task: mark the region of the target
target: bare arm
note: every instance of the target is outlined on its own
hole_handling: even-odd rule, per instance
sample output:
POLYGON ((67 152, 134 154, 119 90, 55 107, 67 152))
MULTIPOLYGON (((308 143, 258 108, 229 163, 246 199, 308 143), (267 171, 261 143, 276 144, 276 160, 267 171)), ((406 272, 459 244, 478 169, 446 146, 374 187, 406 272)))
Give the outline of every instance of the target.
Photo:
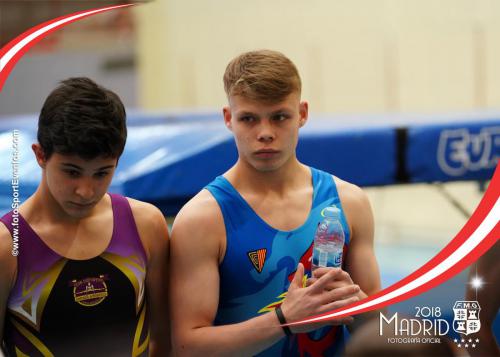
POLYGON ((481 308, 480 315, 481 327, 479 331, 476 335, 479 337, 480 341, 475 348, 469 348, 468 351, 473 357, 480 356, 496 356, 500 355, 500 351, 497 342, 493 333, 493 323, 500 307, 500 297, 498 293, 498 285, 500 282, 500 243, 498 242, 489 250, 471 267, 469 275, 469 280, 475 277, 477 268, 477 275, 485 283, 481 288, 477 289, 477 297, 476 290, 471 284, 468 284, 466 295, 466 300, 478 301, 481 308))
MULTIPOLYGON (((374 222, 372 210, 367 196, 359 187, 341 180, 335 178, 337 185, 339 194, 351 233, 349 248, 345 258, 345 265, 346 273, 344 277, 344 284, 355 283, 361 288, 357 298, 362 299, 379 291, 381 287, 379 268, 376 259, 374 249, 374 222)), ((354 319, 354 324, 348 327, 351 330, 355 329, 365 321, 378 315, 378 311, 374 311, 360 314, 359 317, 354 319)))
POLYGON ((3 223, 0 223, 0 350, 3 343, 3 334, 4 322, 7 305, 7 300, 14 283, 17 263, 16 257, 12 256, 12 239, 10 233, 3 223))
POLYGON ((255 353, 271 345, 283 336, 278 319, 272 314, 266 314, 240 324, 214 327, 212 325, 217 311, 219 295, 219 272, 218 268, 221 248, 221 234, 225 235, 222 217, 214 201, 210 200, 207 193, 202 192, 198 201, 191 202, 180 211, 173 225, 171 248, 171 311, 173 323, 174 351, 180 355, 245 355, 255 353), (247 347, 250 341, 254 348, 247 347))
POLYGON ((148 258, 146 282, 146 287, 148 295, 148 304, 150 320, 150 333, 149 356, 167 356, 170 352, 171 348, 170 329, 168 303, 168 228, 164 217, 159 209, 147 203, 129 199, 141 238, 148 254, 148 258))
MULTIPOLYGON (((231 356, 253 355, 258 353, 272 345, 285 335, 274 312, 268 313, 237 324, 218 326, 213 326, 219 301, 219 263, 222 257, 225 235, 223 219, 216 202, 208 192, 203 191, 183 208, 176 218, 172 232, 171 253, 171 310, 173 325, 174 351, 180 355, 204 355, 231 356)), ((286 318, 289 322, 337 308, 358 300, 352 296, 358 292, 358 288, 353 285, 334 291, 327 291, 324 286, 336 273, 328 274, 311 287, 302 288, 303 266, 299 265, 296 275, 291 284, 286 298, 281 306, 286 318)), ((294 327, 293 332, 309 331, 319 327, 319 325, 294 327)), ((342 322, 350 322, 349 317, 342 322)))
POLYGON ((346 269, 353 281, 360 286, 361 290, 359 294, 360 299, 379 291, 381 287, 379 270, 374 251, 374 222, 372 210, 367 195, 357 186, 338 180, 337 184, 342 205, 348 221, 351 231, 351 238, 348 251, 345 258, 346 269))

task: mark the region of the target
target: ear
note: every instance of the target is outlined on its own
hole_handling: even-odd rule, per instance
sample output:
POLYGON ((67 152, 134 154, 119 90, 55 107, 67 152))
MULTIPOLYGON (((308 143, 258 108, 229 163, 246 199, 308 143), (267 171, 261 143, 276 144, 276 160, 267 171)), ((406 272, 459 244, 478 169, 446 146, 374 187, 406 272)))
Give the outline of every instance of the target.
POLYGON ((36 143, 35 143, 33 144, 32 145, 32 149, 35 155, 35 157, 39 166, 43 169, 45 168, 46 162, 45 155, 43 150, 40 144, 36 143))
POLYGON ((223 109, 224 122, 227 128, 232 131, 232 123, 231 119, 232 119, 231 111, 229 106, 225 106, 223 109))
POLYGON ((299 112, 300 116, 299 121, 299 127, 301 127, 307 122, 308 118, 308 102, 306 101, 302 101, 299 105, 299 112))

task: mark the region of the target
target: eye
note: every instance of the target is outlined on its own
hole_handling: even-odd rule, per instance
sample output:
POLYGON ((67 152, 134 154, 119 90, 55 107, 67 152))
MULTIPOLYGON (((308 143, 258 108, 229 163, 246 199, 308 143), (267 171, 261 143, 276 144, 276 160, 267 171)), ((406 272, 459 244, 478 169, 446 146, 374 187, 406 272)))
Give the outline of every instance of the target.
POLYGON ((68 169, 63 171, 69 176, 73 178, 79 177, 80 176, 80 172, 78 170, 68 169))
POLYGON ((102 172, 98 172, 94 175, 99 178, 103 178, 109 175, 109 172, 105 171, 100 171, 102 172))
POLYGON ((254 116, 249 115, 245 115, 241 117, 240 116, 239 121, 249 123, 254 122, 256 120, 254 116))
POLYGON ((276 114, 271 118, 275 121, 283 121, 289 118, 289 117, 290 116, 285 113, 278 113, 276 114))

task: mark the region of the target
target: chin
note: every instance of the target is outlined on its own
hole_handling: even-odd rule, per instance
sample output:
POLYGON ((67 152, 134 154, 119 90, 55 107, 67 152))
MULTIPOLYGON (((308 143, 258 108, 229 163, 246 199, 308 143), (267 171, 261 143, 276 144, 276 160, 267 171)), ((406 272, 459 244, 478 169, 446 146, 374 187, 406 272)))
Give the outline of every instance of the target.
POLYGON ((256 171, 265 173, 266 172, 272 172, 277 170, 283 165, 280 165, 276 163, 273 164, 273 163, 264 164, 260 163, 254 163, 256 164, 252 165, 253 167, 256 171))
POLYGON ((73 218, 81 219, 89 216, 91 212, 93 207, 92 208, 81 210, 76 209, 72 208, 67 208, 64 210, 67 215, 73 218))

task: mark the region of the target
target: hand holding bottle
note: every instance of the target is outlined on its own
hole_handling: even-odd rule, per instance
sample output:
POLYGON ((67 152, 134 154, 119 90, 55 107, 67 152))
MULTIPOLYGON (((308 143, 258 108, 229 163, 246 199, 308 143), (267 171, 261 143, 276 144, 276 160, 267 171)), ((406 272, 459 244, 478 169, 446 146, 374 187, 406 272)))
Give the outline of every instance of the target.
MULTIPOLYGON (((314 284, 307 287, 303 287, 304 267, 299 263, 297 270, 288 290, 287 295, 281 306, 284 315, 287 322, 292 322, 334 310, 358 301, 358 297, 356 295, 359 291, 359 286, 352 284, 348 284, 336 289, 328 290, 327 286, 335 282, 342 273, 341 269, 330 269, 319 277, 314 284)), ((320 323, 316 323, 293 326, 290 327, 293 333, 308 332, 319 328, 326 325, 334 325, 347 324, 353 321, 353 317, 345 317, 320 323)))

